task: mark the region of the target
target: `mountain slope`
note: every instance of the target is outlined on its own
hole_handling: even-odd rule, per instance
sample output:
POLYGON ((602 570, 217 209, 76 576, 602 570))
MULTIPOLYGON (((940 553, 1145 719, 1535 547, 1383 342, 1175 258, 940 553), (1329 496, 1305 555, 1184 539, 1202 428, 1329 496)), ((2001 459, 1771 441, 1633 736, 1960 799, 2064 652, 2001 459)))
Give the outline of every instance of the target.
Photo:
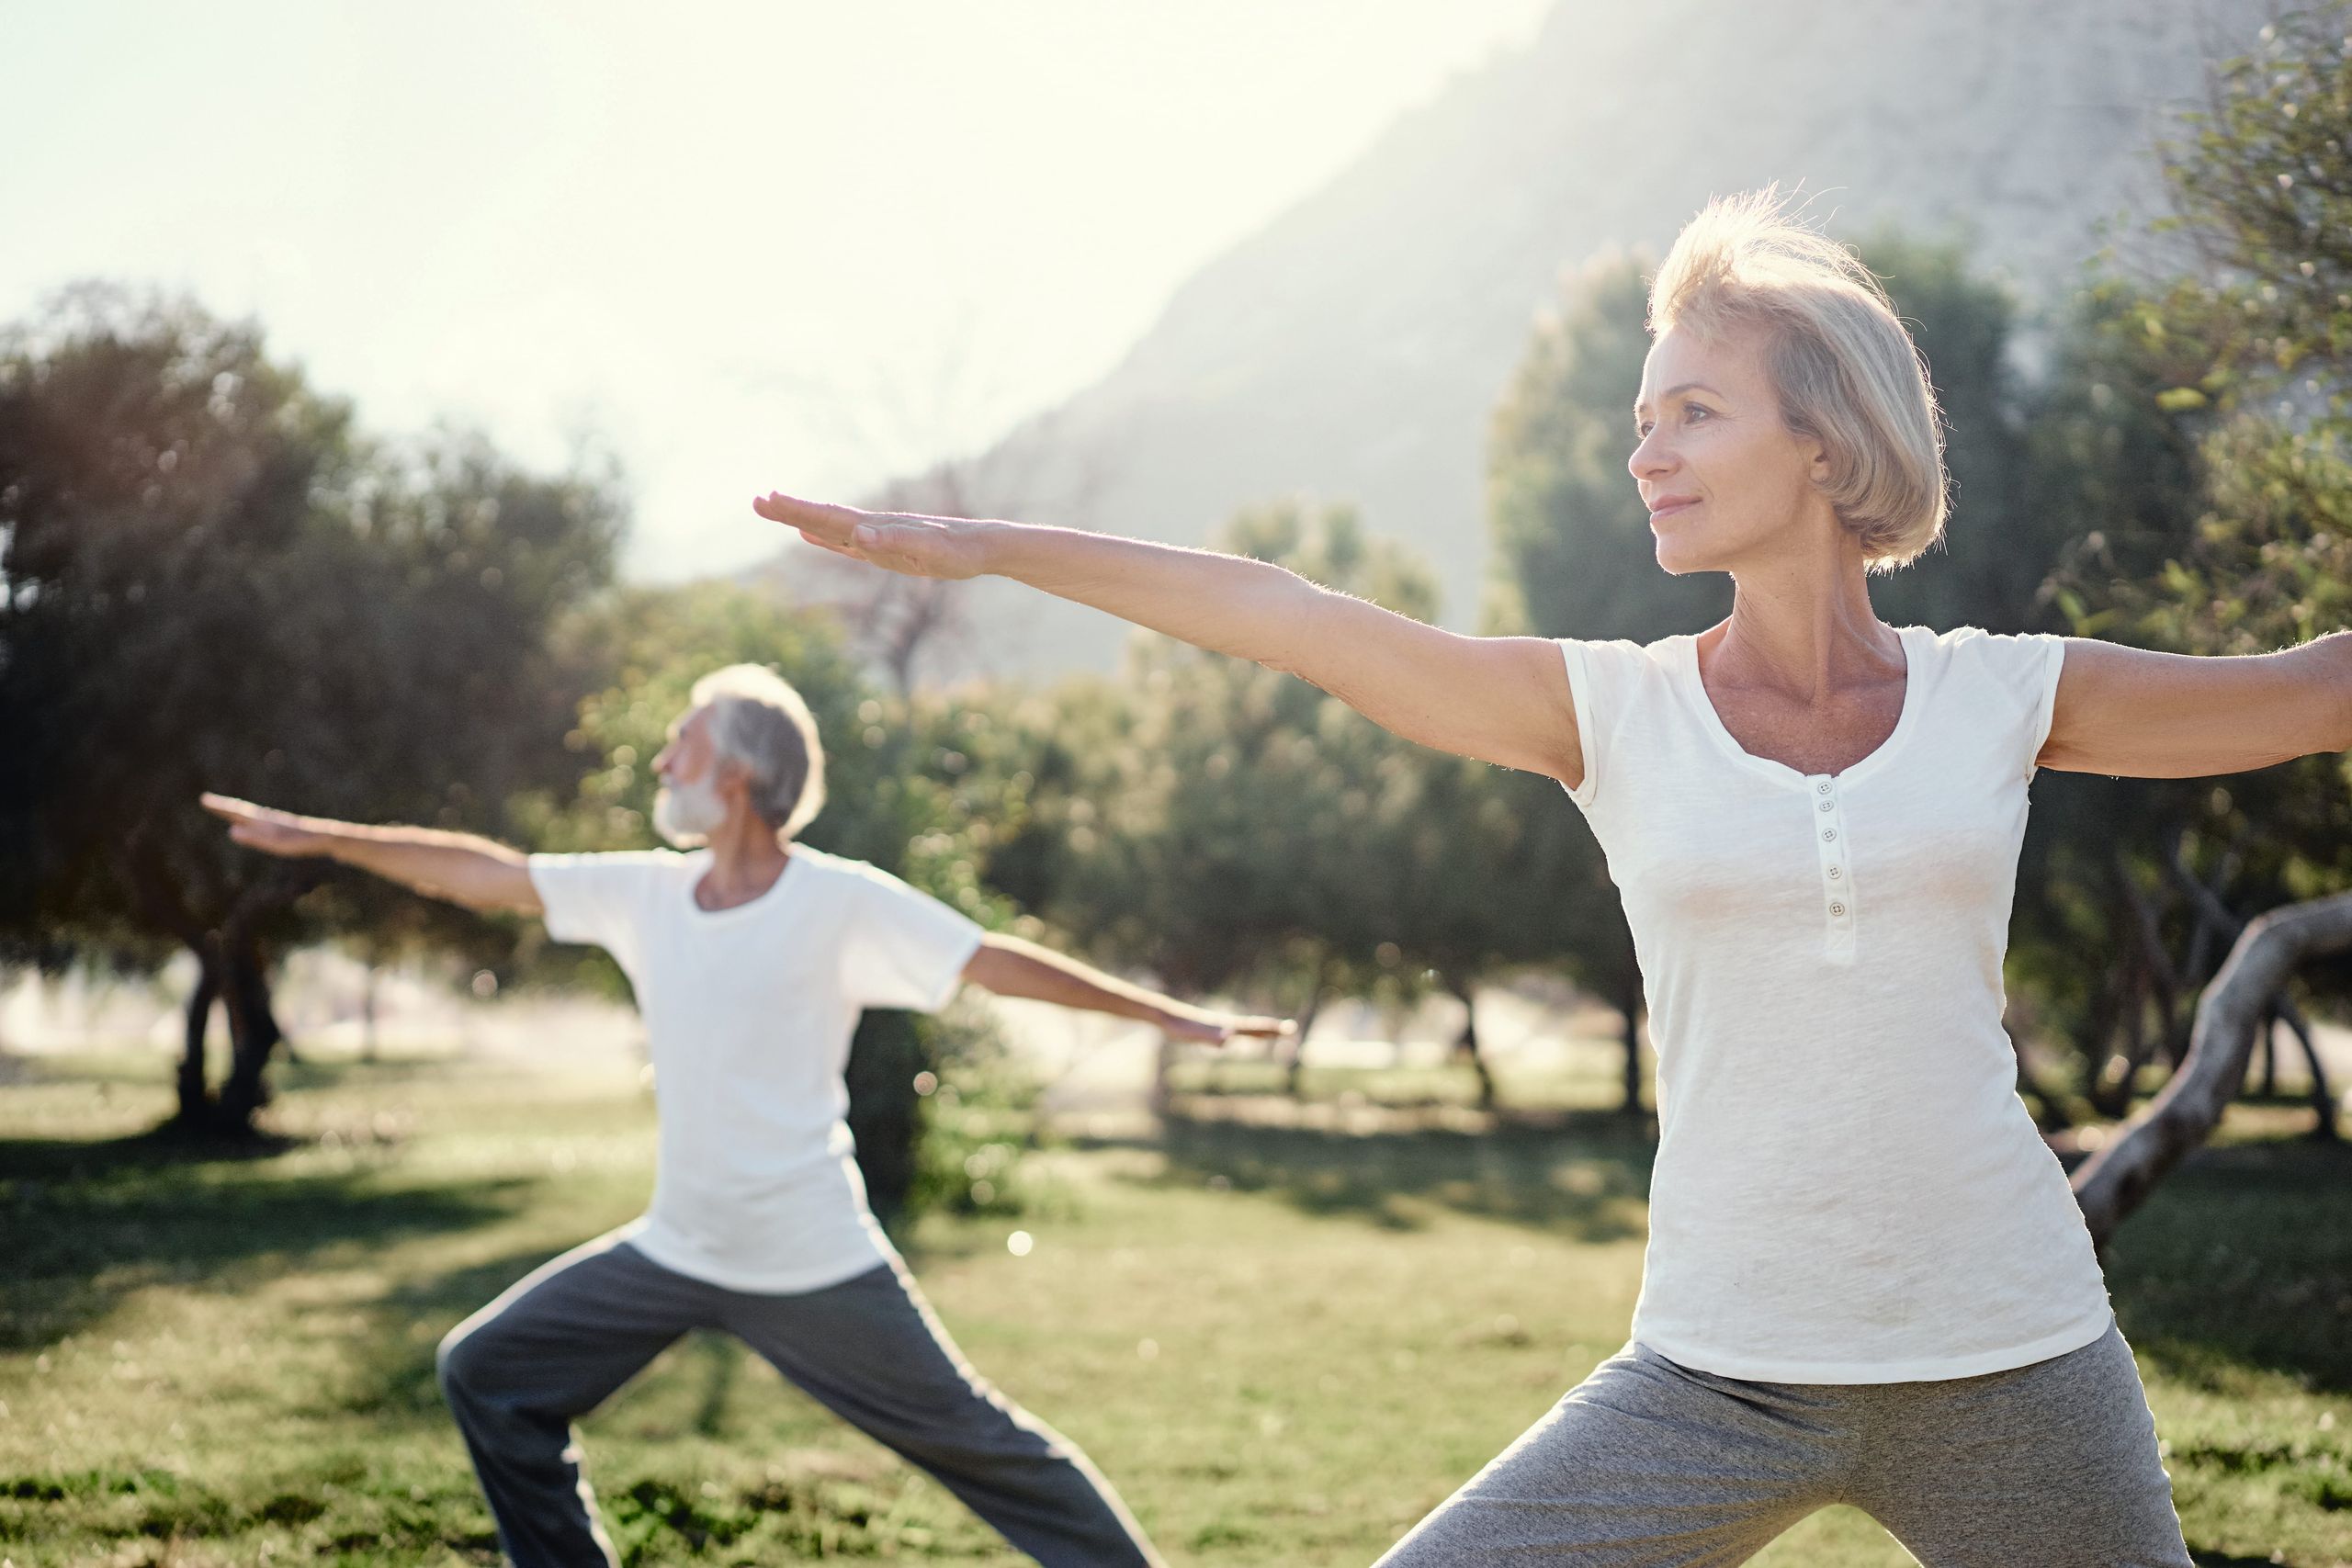
MULTIPOLYGON (((1026 516, 1193 544, 1239 505, 1292 491, 1357 502, 1374 528, 1405 539, 1441 569, 1451 625, 1475 622, 1486 553, 1480 500, 1487 412, 1562 274, 1609 250, 1659 251, 1706 197, 1775 181, 1814 192, 1833 230, 1851 237, 1889 223, 1914 233, 1966 237, 1979 263, 2005 269, 2030 300, 2060 294, 2098 246, 2101 223, 2156 201, 2155 141, 2201 93, 2207 62, 2250 47, 2268 8, 2261 0, 1981 0, 1924 6, 1916 0, 1565 0, 1529 49, 1461 78, 1396 124, 1341 175, 1190 279, 1123 363, 1066 406, 1014 435, 987 461, 1023 471, 1026 516), (1091 476, 1083 487, 1038 478, 1057 469, 1091 476)), ((1024 603, 1001 585, 981 589, 974 609, 992 633, 973 661, 981 668, 1047 670, 1110 662, 1121 633, 1091 611, 1024 603)))

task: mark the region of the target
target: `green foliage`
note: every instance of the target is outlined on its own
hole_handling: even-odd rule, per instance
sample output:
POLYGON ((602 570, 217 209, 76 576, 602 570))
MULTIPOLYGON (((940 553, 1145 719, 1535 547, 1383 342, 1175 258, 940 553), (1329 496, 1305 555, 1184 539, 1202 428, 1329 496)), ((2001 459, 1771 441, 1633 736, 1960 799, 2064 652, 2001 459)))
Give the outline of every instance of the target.
POLYGON ((257 328, 216 321, 194 307, 87 288, 0 338, 0 714, 13 742, 0 756, 0 936, 21 951, 76 949, 151 959, 179 944, 199 958, 197 1025, 218 993, 228 1005, 237 1056, 218 1105, 207 1096, 200 1054, 183 1075, 183 1120, 243 1128, 264 1094, 261 1074, 277 1033, 266 1002, 269 948, 364 927, 381 943, 402 940, 398 914, 377 895, 322 882, 322 867, 270 863, 233 848, 195 799, 213 788, 331 815, 494 829, 505 793, 547 777, 561 758, 535 740, 560 703, 545 650, 548 623, 608 576, 623 513, 610 475, 529 476, 461 434, 401 447, 365 440, 345 408, 267 355, 257 328))
MULTIPOLYGON (((1114 960, 1148 967, 1183 991, 1242 989, 1305 1008, 1324 989, 1378 969, 1379 920, 1393 909, 1376 840, 1409 786, 1415 750, 1325 694, 1286 675, 1157 639, 1141 644, 1124 688, 1077 687, 1056 717, 1073 753, 1070 781, 1051 803, 1067 857, 1042 912, 1114 960)), ((1284 565, 1340 591, 1363 593, 1408 612, 1430 613, 1436 599, 1434 578, 1391 545, 1367 539, 1351 511, 1279 504, 1236 518, 1222 544, 1284 565)))
MULTIPOLYGON (((2106 428, 2128 451, 2081 489, 2094 528, 2068 581, 2068 605, 2081 629, 2171 651, 2247 655, 2295 645, 2346 626, 2352 603, 2352 6, 2335 1, 2289 9, 2263 30, 2256 51, 2217 68, 2211 105, 2169 153, 2175 212, 2162 228, 2195 270, 2164 287, 2128 290, 2109 285, 2086 341, 2107 398, 2106 428)), ((2352 886, 2352 773, 2339 757, 2310 757, 2228 782, 2143 786, 2132 793, 2145 826, 2125 842, 2155 874, 2177 859, 2245 914, 2352 886)), ((2338 997, 2352 992, 2352 964, 2322 965, 2305 976, 2338 997)))
POLYGON ((1021 1213, 1031 1201, 1032 1171, 1025 1157, 1034 1145, 1036 1087, 984 1017, 957 1010, 941 1020, 953 1047, 942 1052, 938 1070, 917 1081, 924 1104, 924 1129, 912 1185, 906 1206, 909 1213, 1008 1216, 1021 1213))

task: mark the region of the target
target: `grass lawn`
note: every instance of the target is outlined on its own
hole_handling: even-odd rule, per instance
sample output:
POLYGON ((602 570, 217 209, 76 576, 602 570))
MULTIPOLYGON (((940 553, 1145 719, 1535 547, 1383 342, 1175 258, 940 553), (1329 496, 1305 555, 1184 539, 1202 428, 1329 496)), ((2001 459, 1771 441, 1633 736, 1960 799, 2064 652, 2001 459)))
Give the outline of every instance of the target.
MULTIPOLYGON (((0 1556, 14 1564, 422 1563, 492 1562, 491 1526, 432 1381, 432 1348, 445 1330, 539 1260, 638 1212, 650 1175, 650 1110, 632 1082, 428 1064, 289 1070, 271 1122, 285 1142, 250 1158, 199 1156, 133 1136, 167 1109, 154 1057, 37 1063, 0 1089, 0 1556)), ((1033 1157, 1018 1219, 926 1219, 910 1253, 935 1304, 981 1369, 1091 1450, 1177 1564, 1364 1565, 1623 1340, 1638 1281, 1648 1146, 1605 1115, 1575 1114, 1547 1132, 1376 1134, 1179 1122, 1164 1148, 1061 1148, 1033 1157)), ((2272 1140, 2260 1112, 2167 1184, 2115 1249, 2109 1276, 2147 1379, 2188 1535, 2203 1563, 2352 1564, 2352 1150, 2272 1140)), ((614 1532, 635 1562, 767 1562, 831 1555, 969 1563, 1014 1560, 938 1487, 834 1422, 726 1341, 685 1340, 583 1427, 614 1532)), ((1859 1568, 1909 1561, 1867 1517, 1818 1514, 1758 1561, 1780 1568, 1859 1568)))

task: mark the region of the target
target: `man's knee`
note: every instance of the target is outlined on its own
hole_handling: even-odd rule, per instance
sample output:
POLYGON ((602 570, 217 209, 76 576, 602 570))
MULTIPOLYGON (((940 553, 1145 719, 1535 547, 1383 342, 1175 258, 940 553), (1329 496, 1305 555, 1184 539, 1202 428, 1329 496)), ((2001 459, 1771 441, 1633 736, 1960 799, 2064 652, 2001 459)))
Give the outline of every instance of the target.
POLYGON ((494 1336, 492 1323, 469 1320, 454 1328, 439 1341, 435 1357, 436 1378, 447 1400, 453 1404, 487 1393, 494 1355, 494 1336))

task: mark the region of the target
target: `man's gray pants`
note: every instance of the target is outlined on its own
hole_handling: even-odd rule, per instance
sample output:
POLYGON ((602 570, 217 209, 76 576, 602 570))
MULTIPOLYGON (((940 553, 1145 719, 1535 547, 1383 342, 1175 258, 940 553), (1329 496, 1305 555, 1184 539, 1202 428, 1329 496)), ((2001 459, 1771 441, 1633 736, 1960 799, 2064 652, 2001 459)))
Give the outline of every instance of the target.
POLYGON ((571 1427, 689 1329, 724 1330, 742 1339, 811 1397, 935 1477, 984 1520, 1047 1568, 1156 1565, 1160 1562, 1109 1484, 1075 1447, 997 1393, 964 1359, 901 1266, 893 1261, 838 1285, 795 1295, 736 1292, 661 1268, 628 1243, 606 1236, 544 1265, 450 1333, 439 1348, 440 1379, 488 1497, 505 1552, 519 1568, 590 1568, 617 1562, 598 1519, 571 1427))
POLYGON ((1726 1568, 1745 1562, 1804 1516, 1835 1503, 1869 1512, 1928 1568, 2190 1568, 2135 1364, 2120 1333, 2112 1326, 2091 1346, 2030 1366, 1966 1379, 1864 1385, 1791 1384, 1736 1380, 1685 1368, 1635 1343, 1610 1359, 1380 1561, 1379 1568, 1449 1568, 1485 1563, 1573 1568, 1726 1568))

